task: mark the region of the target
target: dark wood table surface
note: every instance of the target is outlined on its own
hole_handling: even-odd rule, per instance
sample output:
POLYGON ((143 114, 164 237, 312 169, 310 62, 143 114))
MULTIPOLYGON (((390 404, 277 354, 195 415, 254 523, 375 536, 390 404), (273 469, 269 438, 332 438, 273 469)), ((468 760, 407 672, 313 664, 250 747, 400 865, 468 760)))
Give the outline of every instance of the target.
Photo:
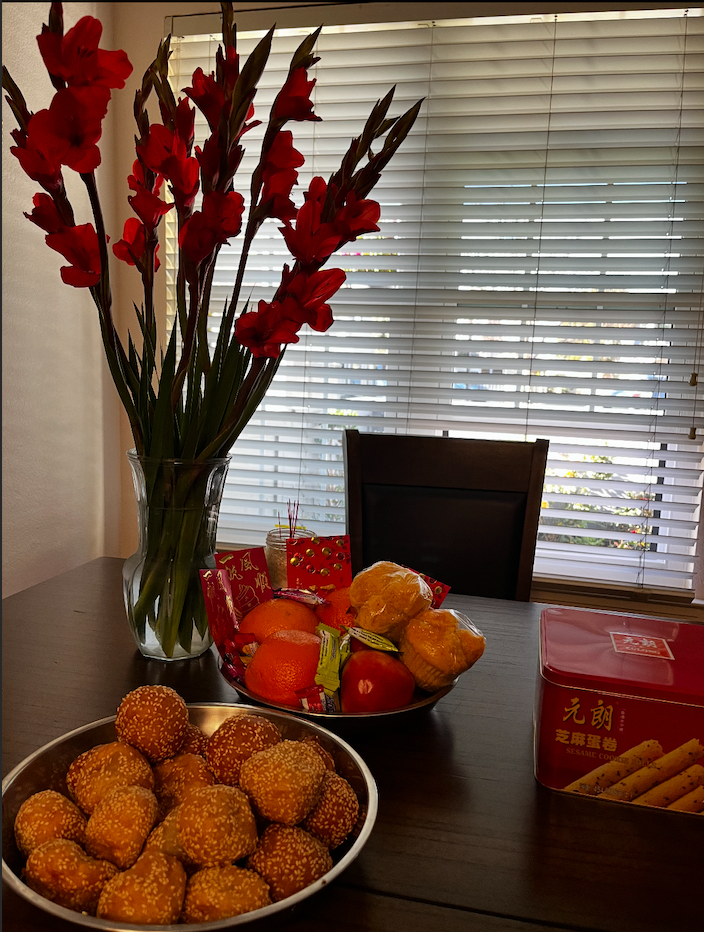
MULTIPOLYGON (((572 797, 543 788, 533 777, 532 714, 537 665, 539 605, 450 595, 445 603, 467 613, 488 638, 485 655, 449 695, 423 716, 372 732, 341 735, 363 756, 377 782, 380 796, 378 820, 358 859, 327 889, 284 918, 279 927, 288 932, 461 932, 534 932, 539 929, 623 932, 696 932, 704 927, 704 819, 572 797)), ((101 558, 8 598, 3 603, 3 775, 45 743, 81 725, 114 714, 123 695, 140 684, 160 683, 174 687, 189 702, 237 702, 237 696, 219 674, 215 649, 195 660, 168 664, 143 659, 136 649, 123 612, 120 559, 101 558)), ((78 927, 37 910, 3 885, 3 927, 6 932, 70 932, 78 927)))

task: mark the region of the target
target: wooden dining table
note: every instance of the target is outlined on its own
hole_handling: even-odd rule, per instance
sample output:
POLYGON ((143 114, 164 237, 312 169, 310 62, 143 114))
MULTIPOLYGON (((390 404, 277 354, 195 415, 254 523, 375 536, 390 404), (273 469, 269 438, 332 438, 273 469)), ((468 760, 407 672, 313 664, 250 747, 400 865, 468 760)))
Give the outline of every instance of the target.
MULTIPOLYGON (((383 723, 339 733, 364 759, 379 786, 379 811, 373 831, 358 857, 330 886, 282 917, 278 925, 287 932, 528 932, 547 929, 592 932, 694 932, 704 929, 704 818, 571 796, 551 790, 536 782, 533 769, 533 709, 538 663, 538 626, 542 605, 449 594, 445 605, 463 612, 485 633, 486 653, 433 708, 414 717, 388 716, 383 723)), ((220 674, 215 647, 197 659, 168 663, 144 659, 137 651, 124 614, 120 559, 102 557, 3 600, 3 775, 46 743, 75 728, 114 714, 122 696, 142 683, 173 686, 187 702, 237 703, 239 697, 220 674)), ((70 932, 78 926, 40 911, 3 884, 3 932, 70 932)))

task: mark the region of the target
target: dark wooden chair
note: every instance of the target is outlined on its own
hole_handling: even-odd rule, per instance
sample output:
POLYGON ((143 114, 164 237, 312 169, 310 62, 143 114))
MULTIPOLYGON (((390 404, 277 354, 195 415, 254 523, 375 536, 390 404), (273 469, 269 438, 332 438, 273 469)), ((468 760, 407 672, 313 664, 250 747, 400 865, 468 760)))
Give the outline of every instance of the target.
POLYGON ((353 574, 379 560, 392 560, 450 585, 455 593, 525 601, 529 600, 541 500, 549 441, 521 442, 375 434, 346 429, 344 436, 344 451, 347 529, 350 539, 353 574))

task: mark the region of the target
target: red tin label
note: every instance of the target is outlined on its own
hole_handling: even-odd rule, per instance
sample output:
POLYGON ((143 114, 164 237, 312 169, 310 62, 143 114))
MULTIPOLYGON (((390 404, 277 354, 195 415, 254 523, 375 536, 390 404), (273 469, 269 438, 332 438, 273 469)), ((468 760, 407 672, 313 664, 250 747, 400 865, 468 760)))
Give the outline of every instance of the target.
POLYGON ((667 641, 663 638, 609 631, 614 650, 618 653, 634 654, 665 659, 675 660, 667 641))

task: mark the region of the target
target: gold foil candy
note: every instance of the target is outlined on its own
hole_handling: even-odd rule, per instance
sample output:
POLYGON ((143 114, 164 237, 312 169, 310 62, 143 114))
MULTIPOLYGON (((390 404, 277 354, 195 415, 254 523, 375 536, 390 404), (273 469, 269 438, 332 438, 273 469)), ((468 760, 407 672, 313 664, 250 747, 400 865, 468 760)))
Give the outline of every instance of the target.
POLYGON ((330 548, 326 546, 322 549, 322 553, 325 557, 330 556, 332 552, 330 548))

